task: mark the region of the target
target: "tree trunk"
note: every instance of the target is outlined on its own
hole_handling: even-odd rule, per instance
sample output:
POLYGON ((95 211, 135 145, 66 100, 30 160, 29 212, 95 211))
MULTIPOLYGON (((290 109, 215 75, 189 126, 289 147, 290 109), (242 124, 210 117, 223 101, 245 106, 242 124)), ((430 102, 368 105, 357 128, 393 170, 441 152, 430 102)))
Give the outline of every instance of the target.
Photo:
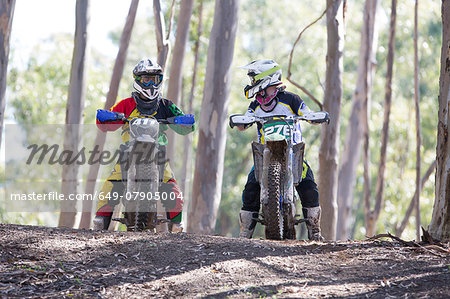
MULTIPOLYGON (((177 105, 179 104, 182 90, 183 64, 187 42, 188 41, 190 22, 193 6, 193 0, 183 0, 180 5, 180 10, 177 24, 176 37, 173 49, 171 65, 170 66, 170 72, 168 85, 167 98, 172 101, 177 105)), ((168 133, 167 158, 173 160, 175 152, 175 140, 176 138, 174 132, 170 130, 168 133)))
MULTIPOLYGON (((180 185, 181 189, 184 193, 185 202, 189 202, 189 187, 191 184, 191 168, 192 150, 193 134, 189 134, 184 137, 184 146, 183 161, 181 173, 180 185)), ((194 63, 193 67, 191 87, 189 97, 189 101, 184 108, 186 113, 193 113, 193 106, 196 83, 197 83, 197 74, 199 55, 200 42, 200 38, 202 34, 203 26, 202 19, 203 13, 203 1, 200 1, 199 7, 199 11, 197 33, 197 38, 195 42, 194 51, 194 63)))
POLYGON ((331 117, 329 125, 322 126, 321 135, 321 143, 319 153, 319 182, 320 204, 322 208, 322 216, 321 227, 324 238, 328 240, 334 240, 336 236, 337 210, 337 185, 338 171, 337 167, 338 153, 338 146, 340 123, 341 102, 343 90, 342 88, 343 52, 344 45, 343 0, 327 0, 327 32, 328 40, 326 76, 324 106, 324 110, 328 111, 331 117))
MULTIPOLYGON (((375 53, 377 37, 376 12, 378 3, 370 8, 374 10, 371 28, 371 31, 367 32, 372 35, 373 43, 367 53, 368 57, 368 70, 366 84, 366 90, 367 94, 364 99, 363 108, 363 116, 362 116, 364 127, 363 137, 364 149, 363 157, 364 173, 364 192, 363 196, 364 200, 364 210, 365 222, 366 236, 374 236, 376 229, 376 224, 383 204, 382 199, 382 193, 379 193, 380 196, 375 200, 375 207, 371 209, 371 188, 370 165, 371 158, 370 157, 370 130, 369 125, 371 101, 371 95, 373 72, 372 66, 375 59, 375 53)), ((382 192, 381 187, 383 183, 380 177, 380 187, 379 191, 382 192)), ((387 138, 385 146, 387 146, 387 138)), ((382 176, 384 176, 383 172, 382 176)))
POLYGON ((213 26, 211 32, 208 51, 206 72, 199 127, 199 138, 197 150, 192 197, 192 202, 189 208, 188 219, 188 232, 208 234, 214 233, 218 207, 220 203, 226 138, 227 114, 231 81, 231 75, 230 70, 233 56, 238 17, 238 8, 239 4, 237 0, 227 1, 216 0, 213 26))
POLYGON ((155 22, 156 36, 157 45, 158 53, 157 61, 160 66, 165 69, 166 62, 169 55, 170 49, 170 45, 168 39, 165 35, 165 26, 164 17, 161 9, 160 0, 153 0, 153 6, 155 22))
POLYGON ((448 131, 450 123, 450 68, 450 0, 442 0, 442 26, 443 30, 441 58, 440 85, 438 123, 437 144, 436 157, 437 163, 436 176, 435 199, 432 217, 429 227, 429 231, 432 236, 446 242, 450 241, 450 142, 448 136, 448 131))
MULTIPOLYGON (((130 5, 130 7, 120 41, 119 50, 115 61, 108 93, 107 94, 106 101, 104 109, 109 110, 114 104, 117 98, 120 81, 122 77, 129 44, 134 24, 137 8, 138 8, 139 0, 133 0, 130 5)), ((94 194, 96 182, 100 165, 98 163, 90 165, 86 185, 85 194, 94 194)), ((88 200, 83 202, 83 209, 79 226, 79 228, 89 228, 92 216, 92 209, 93 201, 88 200)), ((98 147, 98 152, 102 152, 106 138, 106 132, 98 130, 94 143, 93 148, 98 147)), ((93 157, 96 159, 99 157, 93 157)))
POLYGON ((418 0, 416 0, 415 5, 414 32, 414 95, 415 105, 416 127, 416 194, 415 202, 416 218, 416 240, 420 241, 421 228, 420 205, 421 183, 420 185, 421 177, 421 137, 420 118, 419 95, 419 76, 418 45, 418 0))
MULTIPOLYGON (((396 225, 395 232, 395 236, 400 237, 409 222, 409 218, 411 215, 415 206, 415 201, 417 196, 416 193, 418 192, 419 188, 416 188, 415 194, 414 194, 412 199, 411 200, 406 213, 401 223, 398 227, 396 225)), ((434 160, 432 164, 429 167, 427 171, 424 175, 421 180, 420 187, 420 190, 422 190, 426 182, 435 169, 436 167, 436 160, 434 160)))
POLYGON ((356 171, 361 155, 361 146, 363 138, 364 126, 363 120, 368 114, 367 110, 369 106, 365 103, 370 95, 372 70, 373 59, 375 54, 374 48, 374 43, 376 43, 375 25, 376 9, 378 4, 378 0, 366 0, 364 11, 364 21, 361 33, 360 57, 358 67, 357 84, 352 99, 352 109, 346 136, 344 150, 342 154, 339 171, 338 192, 338 201, 339 209, 338 213, 337 236, 338 239, 347 239, 349 236, 350 222, 352 218, 351 214, 353 203, 353 195, 356 178, 356 171))
POLYGON ((387 146, 389 138, 389 133, 390 117, 392 97, 392 84, 393 68, 395 48, 396 17, 397 0, 392 0, 391 5, 391 11, 390 28, 387 59, 387 68, 385 88, 384 118, 381 139, 380 161, 375 193, 375 216, 377 220, 379 215, 384 205, 384 194, 385 176, 387 153, 387 146))
POLYGON ((9 54, 10 44, 10 37, 13 18, 15 5, 15 0, 0 0, 0 142, 2 139, 3 126, 4 118, 4 113, 6 101, 5 95, 6 91, 7 71, 9 54))
MULTIPOLYGON (((88 32, 89 14, 88 16, 89 0, 77 0, 76 5, 76 26, 74 42, 74 48, 72 60, 68 100, 66 110, 66 121, 64 141, 64 151, 73 154, 80 152, 78 150, 81 138, 81 127, 86 87, 86 71, 88 32)), ((70 194, 77 194, 78 182, 78 166, 76 162, 63 165, 61 191, 68 199, 70 194)), ((61 210, 58 227, 73 227, 75 222, 76 211, 76 201, 61 201, 61 210)))

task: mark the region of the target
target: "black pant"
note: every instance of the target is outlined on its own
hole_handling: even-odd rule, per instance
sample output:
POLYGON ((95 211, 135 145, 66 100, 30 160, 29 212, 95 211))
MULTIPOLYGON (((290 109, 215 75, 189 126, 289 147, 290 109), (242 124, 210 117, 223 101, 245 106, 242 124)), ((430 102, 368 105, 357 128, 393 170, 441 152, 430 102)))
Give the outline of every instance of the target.
MULTIPOLYGON (((314 176, 312 171, 308 164, 304 161, 303 168, 307 167, 306 174, 302 177, 302 181, 295 187, 300 197, 300 200, 303 208, 310 208, 319 206, 319 194, 317 185, 314 180, 314 176)), ((242 196, 243 205, 242 210, 253 212, 259 212, 260 206, 260 185, 256 180, 254 170, 254 166, 248 176, 247 183, 246 183, 243 191, 242 196)))

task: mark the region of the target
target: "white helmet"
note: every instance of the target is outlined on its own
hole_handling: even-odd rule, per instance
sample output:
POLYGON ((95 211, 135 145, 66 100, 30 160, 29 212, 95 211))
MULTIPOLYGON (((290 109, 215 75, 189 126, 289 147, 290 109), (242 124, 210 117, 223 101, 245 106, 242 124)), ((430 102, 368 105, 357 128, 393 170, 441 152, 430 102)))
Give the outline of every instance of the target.
POLYGON ((143 59, 134 67, 133 71, 134 83, 134 87, 139 94, 146 100, 154 100, 160 98, 160 90, 162 85, 163 75, 163 71, 160 65, 154 62, 150 59, 143 59))
POLYGON ((244 89, 245 96, 249 99, 253 97, 254 95, 270 86, 282 84, 281 79, 282 73, 281 68, 274 60, 268 59, 263 59, 254 61, 246 65, 239 67, 242 69, 247 69, 248 71, 247 75, 250 77, 251 85, 247 85, 244 89))

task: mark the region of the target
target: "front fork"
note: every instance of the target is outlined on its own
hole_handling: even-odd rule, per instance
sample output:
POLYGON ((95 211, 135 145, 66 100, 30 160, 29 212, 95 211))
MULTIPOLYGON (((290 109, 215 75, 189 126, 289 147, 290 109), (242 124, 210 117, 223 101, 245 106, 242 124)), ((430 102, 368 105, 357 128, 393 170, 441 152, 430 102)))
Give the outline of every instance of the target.
POLYGON ((291 206, 292 218, 294 218, 295 214, 294 186, 299 184, 302 180, 303 158, 305 145, 303 142, 290 146, 284 141, 273 141, 278 143, 283 142, 284 144, 284 148, 283 152, 279 151, 279 146, 276 155, 273 152, 270 145, 253 142, 252 145, 253 158, 254 158, 255 177, 261 188, 260 198, 261 200, 261 204, 267 204, 268 198, 268 170, 270 162, 275 160, 284 161, 283 165, 285 174, 282 181, 282 192, 280 200, 280 207, 282 211, 284 206, 289 205, 291 206))

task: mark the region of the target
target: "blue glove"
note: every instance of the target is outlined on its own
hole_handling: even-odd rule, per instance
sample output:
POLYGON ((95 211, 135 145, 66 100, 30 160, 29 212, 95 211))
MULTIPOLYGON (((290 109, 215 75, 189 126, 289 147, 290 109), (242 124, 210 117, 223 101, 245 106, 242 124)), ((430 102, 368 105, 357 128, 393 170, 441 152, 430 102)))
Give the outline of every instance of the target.
POLYGON ((101 109, 98 109, 97 112, 97 118, 100 122, 113 121, 122 120, 123 116, 123 114, 101 109))
POLYGON ((174 122, 174 124, 185 125, 192 125, 195 123, 195 119, 193 114, 189 114, 185 115, 182 115, 175 117, 174 122))

